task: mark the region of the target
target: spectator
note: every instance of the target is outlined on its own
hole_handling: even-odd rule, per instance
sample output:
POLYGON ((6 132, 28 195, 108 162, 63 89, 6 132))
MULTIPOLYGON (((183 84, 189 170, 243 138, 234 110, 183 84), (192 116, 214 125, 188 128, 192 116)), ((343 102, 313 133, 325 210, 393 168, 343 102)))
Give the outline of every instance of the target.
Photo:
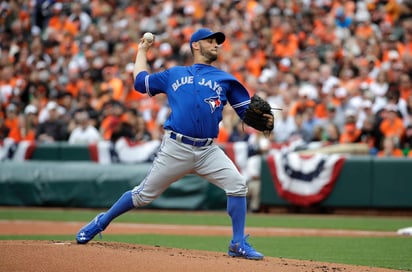
POLYGON ((4 143, 3 142, 8 136, 10 130, 5 124, 5 120, 4 116, 1 111, 0 114, 0 143, 4 143))
POLYGON ((109 92, 110 98, 119 102, 123 103, 125 102, 125 98, 127 94, 123 87, 124 87, 123 81, 118 77, 116 70, 114 67, 107 67, 103 69, 103 81, 100 85, 100 89, 105 92, 109 92))
POLYGON ((412 84, 411 79, 409 74, 405 72, 400 75, 399 84, 400 96, 403 100, 407 101, 410 96, 411 98, 412 94, 412 84))
POLYGON ((338 144, 339 142, 340 136, 340 132, 339 128, 336 124, 332 122, 328 122, 325 127, 324 135, 322 140, 327 144, 338 144))
MULTIPOLYGON (((116 130, 117 134, 116 139, 121 129, 121 118, 124 112, 124 108, 122 104, 116 101, 111 100, 103 106, 102 118, 100 125, 100 133, 104 140, 109 140, 113 139, 112 135, 116 130)), ((132 132, 128 133, 128 137, 132 137, 132 132)))
POLYGON ((76 126, 70 134, 68 140, 69 144, 94 144, 101 140, 101 136, 98 130, 91 124, 89 116, 87 111, 79 111, 74 114, 74 118, 76 123, 76 126))
POLYGON ((411 154, 412 146, 412 125, 408 125, 406 128, 404 141, 402 143, 402 148, 405 155, 407 155, 411 154))
POLYGON ((315 132, 316 128, 320 128, 322 131, 322 120, 321 120, 315 116, 313 107, 308 107, 304 112, 304 120, 302 126, 303 129, 309 133, 310 137, 310 141, 318 141, 321 139, 315 139, 315 132))
POLYGON ((359 130, 356 126, 356 112, 352 110, 347 110, 345 114, 346 116, 346 120, 344 128, 340 136, 339 141, 341 144, 346 143, 355 143, 361 133, 360 128, 359 130))
POLYGON ((133 82, 134 84, 132 72, 133 74, 134 64, 132 63, 128 63, 125 68, 124 72, 121 76, 123 83, 125 94, 125 102, 127 106, 131 108, 138 107, 139 103, 139 101, 145 98, 143 94, 139 93, 134 90, 133 82))
POLYGON ((43 123, 49 119, 50 119, 51 111, 55 109, 58 117, 62 116, 67 113, 66 112, 65 108, 61 106, 54 100, 49 100, 46 105, 40 110, 38 118, 39 122, 39 123, 43 123))
POLYGON ((78 111, 83 111, 81 110, 87 111, 88 115, 90 119, 91 125, 97 128, 98 126, 99 120, 99 114, 94 107, 91 106, 91 95, 87 92, 82 92, 84 91, 80 92, 78 97, 76 101, 76 105, 75 109, 78 111))
MULTIPOLYGON (((133 89, 131 72, 133 67, 129 62, 133 60, 136 47, 135 34, 150 30, 156 34, 156 45, 148 58, 152 71, 173 64, 183 64, 189 60, 188 34, 203 20, 214 28, 225 28, 228 40, 221 49, 224 53, 218 63, 247 84, 252 92, 265 93, 271 104, 281 105, 294 116, 308 105, 304 100, 311 100, 316 103, 315 115, 323 120, 323 126, 332 121, 343 131, 346 109, 360 106, 358 97, 347 103, 363 81, 370 85, 362 98, 371 100, 375 127, 379 127, 386 104, 395 103, 402 116, 405 127, 412 123, 411 74, 412 22, 407 1, 375 1, 367 4, 361 1, 297 1, 292 6, 276 1, 229 4, 220 4, 218 10, 214 1, 191 5, 192 13, 178 1, 159 2, 155 9, 150 1, 144 1, 137 6, 128 1, 93 1, 73 2, 35 1, 31 4, 10 1, 6 2, 7 11, 1 19, 0 44, 0 102, 5 109, 11 102, 22 109, 31 104, 37 107, 39 122, 44 122, 47 118, 46 104, 65 91, 73 92, 73 104, 70 109, 66 107, 66 116, 86 107, 96 129, 102 129, 103 105, 114 99, 123 103, 125 109, 135 109, 143 115, 147 129, 157 140, 161 135, 160 126, 167 108, 163 100, 143 99, 133 89), (310 83, 312 93, 300 89, 310 83), (78 97, 81 92, 88 92, 88 97, 78 97), (391 101, 393 96, 400 98, 391 101), (300 97, 303 92, 307 97, 300 97)), ((233 126, 233 120, 224 120, 218 142, 227 142, 233 126)), ((287 130, 275 129, 275 141, 286 138, 287 130)), ((360 113, 356 122, 359 129, 368 117, 360 113)))
POLYGON ((120 118, 120 122, 113 133, 110 141, 115 141, 121 137, 124 137, 134 142, 144 142, 152 140, 153 138, 148 129, 142 115, 133 109, 126 109, 124 113, 120 118))
POLYGON ((245 175, 247 179, 248 193, 249 205, 248 208, 251 212, 255 213, 260 211, 260 206, 261 178, 261 169, 262 159, 267 155, 270 150, 270 140, 260 133, 257 139, 257 143, 258 148, 256 154, 250 156, 247 160, 246 171, 245 175))
MULTIPOLYGON (((360 101, 359 109, 358 110, 356 126, 360 129, 363 125, 365 120, 369 118, 370 117, 374 117, 374 114, 372 110, 372 101, 371 101, 367 99, 364 99, 360 101)), ((374 118, 370 119, 373 120, 374 120, 374 118)))
POLYGON ((372 108, 375 113, 382 109, 387 102, 386 95, 389 89, 389 85, 387 73, 385 70, 380 70, 377 76, 376 80, 375 80, 371 82, 369 87, 375 99, 374 98, 374 103, 372 108))
POLYGON ((396 105, 394 104, 389 104, 385 107, 384 116, 382 121, 380 124, 379 129, 384 138, 388 138, 391 137, 397 141, 398 145, 403 139, 405 131, 405 128, 402 120, 399 116, 398 109, 396 105))
POLYGON ((128 112, 130 112, 135 118, 134 124, 135 134, 134 140, 136 141, 143 142, 149 141, 154 139, 152 135, 149 131, 144 120, 143 116, 139 113, 138 112, 133 110, 129 110, 128 112))
POLYGON ((68 136, 67 129, 67 124, 63 122, 59 119, 60 115, 58 109, 58 105, 55 101, 51 101, 47 104, 46 109, 48 112, 48 119, 42 123, 40 123, 36 132, 36 140, 40 143, 50 143, 58 141, 67 141, 68 136))
POLYGON ((398 144, 398 140, 396 137, 388 136, 389 137, 385 137, 382 144, 382 148, 379 152, 378 150, 377 157, 383 158, 381 157, 404 157, 403 151, 398 147, 397 142, 398 144))
POLYGON ((273 134, 274 140, 277 143, 286 143, 289 139, 290 135, 296 130, 296 125, 295 120, 291 114, 290 116, 290 113, 288 105, 284 105, 286 106, 283 106, 281 111, 279 115, 274 115, 278 117, 276 118, 275 118, 273 134))
POLYGON ((80 32, 85 32, 88 28, 92 22, 92 19, 91 19, 89 14, 86 12, 82 10, 82 4, 79 2, 75 2, 71 3, 71 13, 68 18, 69 21, 74 23, 77 27, 80 32))
POLYGON ((69 124, 70 121, 74 113, 77 109, 76 101, 70 92, 59 92, 58 95, 57 99, 61 113, 61 117, 60 117, 65 123, 69 124))
POLYGON ((335 22, 338 28, 345 28, 349 29, 352 23, 352 19, 351 17, 346 15, 344 7, 340 7, 336 9, 335 18, 335 22))
POLYGON ((15 86, 16 81, 13 77, 13 68, 11 65, 7 65, 9 66, 3 67, 0 71, 0 105, 7 106, 11 101, 11 99, 13 95, 13 90, 15 86))
POLYGON ((310 146, 314 146, 316 145, 321 146, 323 143, 325 132, 324 126, 319 125, 315 125, 313 128, 313 135, 311 141, 311 143, 314 144, 310 146))
POLYGON ((6 112, 5 125, 9 130, 8 134, 8 138, 9 138, 13 139, 16 143, 20 141, 21 140, 20 125, 19 115, 19 111, 18 107, 14 104, 9 104, 6 109, 6 112))
MULTIPOLYGON (((68 17, 70 11, 65 9, 65 8, 61 2, 57 2, 53 4, 52 9, 52 13, 48 23, 48 28, 52 28, 56 31, 61 35, 70 34, 71 36, 75 36, 78 34, 79 30, 78 26, 78 22, 75 22, 69 19, 69 15, 68 17)), ((61 42, 63 38, 61 36, 60 40, 61 42)))
POLYGON ((312 139, 312 133, 314 132, 306 130, 304 126, 303 127, 304 121, 304 114, 297 114, 294 118, 296 126, 296 128, 291 134, 290 140, 291 139, 299 139, 303 140, 304 143, 309 143, 312 139))
POLYGON ((320 67, 320 81, 322 85, 322 93, 326 94, 330 94, 332 92, 332 88, 335 86, 338 86, 339 82, 339 79, 332 73, 333 71, 331 66, 327 64, 322 64, 320 67))
POLYGON ((359 143, 363 143, 368 145, 369 151, 370 154, 375 155, 377 152, 379 148, 379 144, 378 140, 379 138, 377 130, 376 132, 375 120, 375 116, 371 115, 365 118, 360 129, 360 133, 358 137, 355 141, 355 142, 359 143))
POLYGON ((349 106, 349 96, 348 92, 345 88, 341 87, 337 87, 334 91, 333 105, 329 105, 332 116, 331 117, 334 123, 338 125, 341 133, 343 132, 344 127, 346 123, 346 115, 347 110, 352 110, 349 106))
POLYGON ((411 96, 407 99, 406 103, 407 117, 407 122, 405 122, 407 126, 410 125, 412 125, 412 96, 411 96))
POLYGON ((316 104, 312 97, 312 96, 315 91, 314 89, 308 86, 301 86, 299 90, 297 99, 295 101, 291 107, 290 112, 291 115, 294 116, 298 114, 303 114, 308 107, 315 107, 316 104))
POLYGON ((25 107, 24 111, 24 115, 22 119, 22 123, 20 128, 22 139, 22 140, 31 141, 35 141, 36 139, 36 134, 38 123, 38 112, 37 107, 31 104, 30 104, 25 107))

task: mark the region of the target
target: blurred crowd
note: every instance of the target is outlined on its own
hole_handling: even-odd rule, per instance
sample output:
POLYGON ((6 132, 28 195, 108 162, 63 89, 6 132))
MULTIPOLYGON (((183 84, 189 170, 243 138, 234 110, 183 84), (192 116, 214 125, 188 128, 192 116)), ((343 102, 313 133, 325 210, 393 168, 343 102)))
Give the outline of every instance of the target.
MULTIPOLYGON (((201 26, 224 32, 227 37, 216 65, 232 74, 246 86, 252 95, 256 93, 268 100, 275 109, 276 122, 270 137, 273 144, 286 144, 296 138, 307 144, 315 142, 324 144, 365 143, 372 154, 379 156, 411 156, 412 138, 412 0, 371 0, 355 1, 333 0, 265 0, 257 1, 189 0, 138 0, 109 1, 99 0, 61 1, 32 0, 28 1, 1 1, 0 9, 0 141, 10 138, 17 142, 27 140, 42 142, 67 141, 74 143, 90 143, 102 140, 116 141, 119 137, 126 137, 133 141, 147 141, 161 138, 163 123, 170 111, 164 96, 149 97, 134 91, 132 71, 139 40, 144 32, 152 32, 156 36, 155 45, 148 53, 149 66, 153 73, 175 65, 191 65, 192 59, 188 42, 192 33, 201 26)), ((262 136, 242 123, 230 107, 226 107, 218 143, 241 141, 256 142, 262 136)))

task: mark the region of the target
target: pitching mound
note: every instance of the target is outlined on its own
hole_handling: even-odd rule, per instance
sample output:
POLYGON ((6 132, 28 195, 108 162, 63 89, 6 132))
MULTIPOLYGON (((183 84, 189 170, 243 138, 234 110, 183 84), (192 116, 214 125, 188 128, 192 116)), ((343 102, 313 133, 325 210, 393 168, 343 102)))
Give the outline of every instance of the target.
POLYGON ((336 264, 275 258, 268 257, 261 261, 253 261, 228 257, 224 252, 210 252, 139 245, 133 245, 121 243, 91 242, 86 245, 78 245, 74 242, 60 241, 0 241, 0 250, 1 254, 0 271, 16 272, 21 271, 41 272, 50 271, 68 272, 79 271, 103 271, 107 272, 132 271, 156 272, 163 271, 194 272, 227 271, 248 272, 253 271, 266 272, 280 271, 284 272, 301 271, 317 271, 321 272, 332 271, 365 272, 369 271, 388 272, 393 270, 336 264))
MULTIPOLYGON (((73 234, 73 241, 0 241, 0 271, 15 272, 27 271, 34 272, 53 272, 94 271, 115 272, 134 271, 157 272, 190 272, 232 271, 241 272, 245 271, 271 272, 275 271, 288 272, 329 272, 337 272, 341 271, 354 272, 387 272, 395 270, 357 266, 267 257, 261 261, 254 261, 228 257, 225 252, 212 252, 120 243, 99 242, 94 240, 86 245, 79 245, 74 242, 75 234, 85 223, 77 222, 23 221, 10 221, 0 220, 0 234, 5 235, 42 234, 73 234)), ((169 225, 113 223, 105 232, 106 234, 149 233, 185 235, 216 235, 231 236, 231 227, 193 226, 179 226, 169 225)), ((293 235, 298 236, 319 235, 336 236, 390 236, 395 234, 386 232, 328 231, 324 231, 301 229, 297 230, 273 228, 247 228, 255 236, 276 236, 293 235)))

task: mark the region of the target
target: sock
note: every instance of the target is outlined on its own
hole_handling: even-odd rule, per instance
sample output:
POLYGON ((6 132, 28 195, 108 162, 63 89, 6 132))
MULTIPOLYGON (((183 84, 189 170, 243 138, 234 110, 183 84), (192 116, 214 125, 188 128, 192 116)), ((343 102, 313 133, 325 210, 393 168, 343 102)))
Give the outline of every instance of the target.
POLYGON ((104 230, 110 222, 120 215, 134 208, 134 207, 132 199, 132 193, 131 191, 127 191, 119 198, 105 214, 101 217, 99 221, 104 230))
POLYGON ((247 208, 246 205, 246 197, 234 196, 228 196, 227 201, 227 209, 228 213, 231 218, 232 222, 232 229, 233 235, 232 242, 236 243, 242 241, 244 237, 244 233, 246 217, 247 208))

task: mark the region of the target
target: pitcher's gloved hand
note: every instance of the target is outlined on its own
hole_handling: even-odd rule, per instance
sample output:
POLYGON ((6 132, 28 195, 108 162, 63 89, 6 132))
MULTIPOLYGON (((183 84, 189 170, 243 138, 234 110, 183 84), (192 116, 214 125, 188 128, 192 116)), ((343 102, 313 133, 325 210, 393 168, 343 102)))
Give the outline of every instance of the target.
POLYGON ((248 109, 246 111, 243 120, 246 124, 260 131, 265 132, 271 132, 274 127, 274 116, 271 111, 271 107, 269 103, 257 95, 256 94, 251 98, 251 102, 248 109))

